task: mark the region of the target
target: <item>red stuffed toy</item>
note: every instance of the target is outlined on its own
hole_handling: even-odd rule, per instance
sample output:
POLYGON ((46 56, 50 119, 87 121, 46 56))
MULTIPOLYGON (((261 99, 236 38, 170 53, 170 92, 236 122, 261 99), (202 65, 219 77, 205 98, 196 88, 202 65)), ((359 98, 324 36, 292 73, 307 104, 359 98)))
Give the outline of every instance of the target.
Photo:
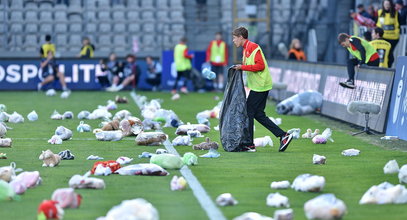
POLYGON ((63 209, 59 206, 57 201, 51 200, 45 200, 39 205, 38 210, 38 220, 55 219, 62 219, 64 214, 64 213, 63 209))

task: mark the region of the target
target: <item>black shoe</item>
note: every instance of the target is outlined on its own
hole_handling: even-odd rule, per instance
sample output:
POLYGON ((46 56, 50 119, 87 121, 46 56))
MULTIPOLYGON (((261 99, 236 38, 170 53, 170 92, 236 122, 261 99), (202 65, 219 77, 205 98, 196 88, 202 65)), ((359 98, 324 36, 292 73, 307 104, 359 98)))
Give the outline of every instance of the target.
POLYGON ((286 133, 285 135, 280 138, 280 146, 279 150, 280 152, 284 152, 288 147, 288 146, 290 143, 293 137, 293 135, 291 134, 286 133))
POLYGON ((345 88, 355 89, 356 86, 355 86, 353 81, 349 81, 349 80, 345 82, 341 82, 338 84, 345 88))

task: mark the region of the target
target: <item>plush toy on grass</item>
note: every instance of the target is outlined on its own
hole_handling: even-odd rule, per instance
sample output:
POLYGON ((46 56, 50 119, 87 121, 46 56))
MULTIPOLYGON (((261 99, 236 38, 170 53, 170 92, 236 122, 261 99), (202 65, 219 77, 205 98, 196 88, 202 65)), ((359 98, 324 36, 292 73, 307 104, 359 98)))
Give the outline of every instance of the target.
POLYGON ((127 110, 121 110, 119 111, 115 114, 113 118, 114 120, 118 120, 119 121, 128 117, 132 116, 131 112, 130 112, 127 110))
POLYGON ((388 174, 399 173, 399 166, 396 160, 390 160, 389 162, 388 160, 388 164, 387 162, 383 169, 385 174, 388 174))
POLYGON ((51 116, 50 118, 54 120, 62 120, 63 118, 63 116, 55 110, 54 111, 51 116))
POLYGON ((105 188, 105 184, 103 179, 96 178, 92 177, 89 177, 90 173, 90 171, 84 175, 82 176, 77 174, 71 177, 71 178, 69 181, 69 185, 71 188, 78 189, 103 189, 105 188))
POLYGON ((191 141, 192 141, 190 136, 177 136, 172 142, 173 146, 190 146, 192 145, 191 141))
POLYGON ((185 189, 186 189, 187 185, 187 183, 185 179, 181 176, 182 177, 174 176, 171 181, 170 183, 170 187, 172 191, 181 191, 185 189))
POLYGON ((20 168, 16 168, 16 164, 15 162, 11 162, 9 166, 6 166, 0 167, 0 179, 6 181, 6 182, 10 182, 12 180, 16 177, 16 172, 19 172, 23 170, 20 168))
POLYGON ((306 132, 307 133, 302 134, 302 136, 300 137, 305 138, 312 138, 312 130, 308 128, 306 132))
POLYGON ((67 111, 65 112, 64 113, 62 116, 63 116, 63 119, 73 119, 74 115, 72 111, 67 111))
POLYGON ((123 133, 120 131, 102 131, 95 133, 95 136, 97 140, 102 141, 118 141, 122 139, 123 137, 123 133))
POLYGON ((27 117, 29 121, 34 121, 38 120, 38 115, 34 109, 33 111, 28 114, 27 117))
POLYGON ((271 183, 270 187, 273 189, 286 189, 290 187, 290 182, 286 180, 284 181, 275 181, 271 183))
POLYGON ((156 208, 152 204, 145 200, 141 198, 130 200, 126 200, 122 201, 120 205, 115 206, 109 210, 105 217, 98 218, 98 220, 117 220, 121 219, 132 220, 159 220, 159 214, 156 208))
POLYGON ((138 134, 135 140, 138 146, 139 145, 149 146, 152 145, 158 145, 162 144, 166 139, 167 141, 167 136, 165 133, 161 132, 140 132, 142 133, 138 134))
POLYGON ((270 136, 264 136, 266 137, 256 138, 255 138, 253 142, 256 147, 264 147, 268 145, 272 147, 273 146, 273 142, 270 136))
POLYGON ((192 165, 197 165, 198 163, 198 157, 194 154, 190 152, 186 152, 188 153, 185 153, 182 159, 184 164, 189 166, 192 165))
POLYGON ((81 120, 86 119, 88 119, 88 117, 91 113, 88 111, 84 111, 86 110, 79 112, 77 116, 77 118, 81 120))
POLYGON ((325 178, 322 176, 313 175, 309 174, 303 174, 298 176, 297 176, 293 182, 291 188, 295 189, 296 191, 309 192, 321 192, 325 185, 325 178))
POLYGON ((67 140, 71 139, 72 135, 72 131, 70 129, 66 128, 63 126, 59 126, 55 131, 55 135, 58 135, 61 139, 65 141, 66 140, 67 140))
POLYGON ((61 188, 56 190, 55 190, 52 195, 52 200, 57 201, 60 206, 65 209, 66 208, 79 208, 80 204, 81 204, 82 196, 74 192, 74 189, 70 188, 61 188))
POLYGON ((83 132, 90 132, 91 130, 91 126, 87 124, 84 123, 84 121, 80 121, 80 123, 77 127, 77 131, 82 133, 83 132))
POLYGON ((325 164, 326 162, 326 157, 324 156, 319 155, 315 154, 313 156, 313 164, 325 164))
POLYGON ((45 151, 42 151, 42 153, 39 157, 40 160, 43 160, 43 167, 54 167, 60 164, 61 158, 58 154, 55 154, 50 150, 49 149, 45 151))
POLYGON ((292 134, 294 139, 299 139, 301 130, 300 128, 294 128, 287 131, 288 134, 292 134))
POLYGON ((118 94, 115 98, 115 102, 119 104, 123 104, 128 103, 128 100, 126 96, 120 97, 118 94))
POLYGON ((150 159, 150 163, 158 165, 163 168, 166 169, 181 169, 184 164, 184 163, 181 157, 177 155, 169 154, 155 154, 157 155, 153 155, 150 159))
POLYGON ((401 183, 407 184, 407 164, 404 165, 400 168, 398 176, 399 180, 400 184, 401 183))
POLYGON ((105 124, 101 129, 104 131, 113 131, 121 129, 119 128, 120 126, 120 122, 118 120, 115 120, 111 121, 105 124))
POLYGON ((7 126, 5 123, 1 122, 0 123, 0 138, 6 137, 5 136, 7 132, 8 127, 7 126))
POLYGON ((44 220, 59 219, 63 219, 64 213, 64 211, 57 201, 51 200, 45 200, 39 205, 38 210, 38 220, 44 220))
POLYGON ((359 204, 402 204, 407 203, 407 190, 404 185, 399 185, 401 184, 396 185, 386 182, 384 182, 378 185, 375 185, 369 188, 362 197, 359 202, 359 204))
POLYGON ((0 112, 0 122, 8 122, 10 115, 5 112, 0 112))
POLYGON ((219 147, 219 146, 217 142, 211 142, 209 138, 207 137, 205 142, 199 143, 201 144, 193 145, 192 149, 193 148, 195 150, 201 150, 218 149, 219 147))
POLYGON ((120 121, 119 127, 122 131, 124 135, 124 136, 128 136, 137 135, 143 131, 143 124, 141 120, 139 118, 130 116, 120 121))
POLYGON ((0 147, 11 147, 12 145, 12 139, 10 138, 0 138, 0 147))
POLYGON ((318 196, 313 199, 309 200, 304 204, 304 208, 305 214, 308 219, 322 219, 326 220, 335 219, 340 219, 346 214, 347 208, 343 201, 337 198, 336 198, 334 194, 323 194, 318 196))
POLYGON ((16 112, 15 112, 9 116, 8 122, 13 123, 23 123, 24 121, 24 117, 16 112))
POLYGON ((34 171, 30 172, 23 172, 16 176, 10 183, 14 190, 17 194, 22 194, 29 188, 33 188, 41 184, 42 180, 38 171, 34 171))
POLYGON ((208 133, 210 131, 210 127, 206 125, 200 124, 187 124, 185 125, 180 125, 177 129, 175 133, 178 135, 187 135, 187 132, 190 130, 197 130, 201 133, 208 133))
POLYGON ((279 208, 282 207, 288 208, 290 206, 289 201, 287 197, 277 192, 278 193, 270 193, 267 197, 266 202, 267 206, 279 208))
POLYGON ((216 198, 216 203, 220 206, 233 206, 238 204, 238 201, 233 197, 231 193, 224 193, 220 195, 216 198))
POLYGON ((7 154, 5 153, 0 153, 0 159, 7 159, 7 154))
POLYGON ((8 201, 17 200, 19 198, 16 194, 11 185, 6 182, 5 181, 0 179, 0 201, 8 201))
POLYGON ((330 137, 332 136, 332 132, 330 128, 326 128, 321 135, 315 135, 317 136, 313 137, 312 142, 315 144, 326 144, 329 139, 332 143, 333 142, 335 141, 330 137))

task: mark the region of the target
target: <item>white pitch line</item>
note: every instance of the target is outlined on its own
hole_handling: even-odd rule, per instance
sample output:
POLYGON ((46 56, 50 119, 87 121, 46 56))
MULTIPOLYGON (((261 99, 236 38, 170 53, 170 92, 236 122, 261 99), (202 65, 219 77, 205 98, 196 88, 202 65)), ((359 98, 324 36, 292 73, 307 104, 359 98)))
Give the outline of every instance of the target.
MULTIPOLYGON (((73 138, 68 141, 97 141, 97 139, 95 138, 73 138)), ((12 140, 49 140, 49 138, 12 138, 12 140)), ((121 141, 134 141, 134 139, 130 139, 126 138, 127 139, 121 139, 121 141)))
MULTIPOLYGON (((226 220, 226 218, 220 210, 214 203, 204 188, 188 167, 189 166, 183 166, 180 171, 188 183, 188 184, 192 190, 194 195, 206 213, 210 220, 226 220)), ((168 139, 163 143, 168 152, 179 156, 179 154, 168 139)), ((135 92, 131 92, 131 96, 136 104, 137 104, 136 100, 136 96, 135 92)))

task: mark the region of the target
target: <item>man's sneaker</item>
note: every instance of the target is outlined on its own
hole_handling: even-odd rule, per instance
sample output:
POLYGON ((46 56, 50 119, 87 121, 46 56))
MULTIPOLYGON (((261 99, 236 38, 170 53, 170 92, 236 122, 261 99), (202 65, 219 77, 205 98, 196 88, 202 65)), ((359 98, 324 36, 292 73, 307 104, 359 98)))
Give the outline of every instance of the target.
POLYGON ((280 145, 279 150, 280 152, 284 152, 288 147, 288 146, 290 143, 293 137, 293 135, 291 134, 286 133, 285 135, 280 138, 280 145))
POLYGON ((342 87, 346 88, 355 89, 356 86, 355 86, 353 81, 349 81, 349 80, 345 82, 341 82, 339 83, 342 87))
POLYGON ((117 86, 113 85, 111 86, 107 88, 106 87, 106 91, 111 92, 115 92, 116 91, 116 87, 117 86))
POLYGON ((37 91, 41 91, 42 85, 43 84, 39 83, 37 85, 37 91))
POLYGON ((256 150, 255 146, 247 146, 245 147, 244 147, 242 151, 245 152, 256 152, 256 150))

